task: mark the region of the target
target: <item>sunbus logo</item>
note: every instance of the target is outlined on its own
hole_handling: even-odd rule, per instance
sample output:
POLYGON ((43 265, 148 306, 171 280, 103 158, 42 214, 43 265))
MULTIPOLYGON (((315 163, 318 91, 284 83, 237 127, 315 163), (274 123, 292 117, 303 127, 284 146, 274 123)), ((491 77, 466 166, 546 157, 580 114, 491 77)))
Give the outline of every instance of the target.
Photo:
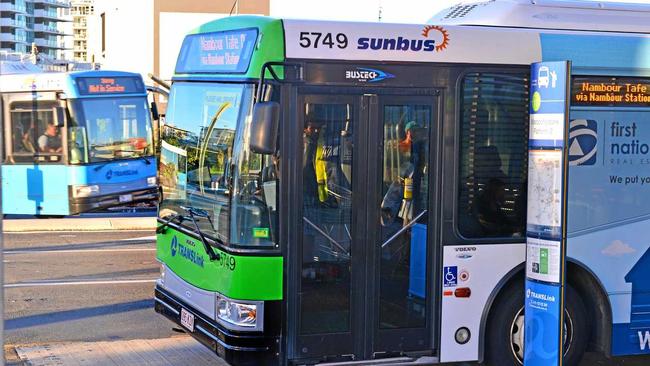
POLYGON ((440 52, 447 48, 449 41, 449 34, 443 27, 428 25, 423 28, 422 35, 424 39, 412 39, 400 36, 396 38, 383 38, 365 37, 359 38, 357 48, 361 50, 371 49, 372 50, 389 50, 433 52, 440 52))

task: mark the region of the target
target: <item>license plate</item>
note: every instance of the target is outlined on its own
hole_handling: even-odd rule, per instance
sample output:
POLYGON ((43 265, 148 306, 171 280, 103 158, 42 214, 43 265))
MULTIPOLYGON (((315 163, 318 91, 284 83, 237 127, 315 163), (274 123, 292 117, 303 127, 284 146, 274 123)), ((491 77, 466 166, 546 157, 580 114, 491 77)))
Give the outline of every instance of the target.
POLYGON ((120 203, 131 202, 133 199, 132 194, 127 194, 123 195, 120 195, 119 197, 119 201, 120 203))
POLYGON ((185 327, 192 332, 194 331, 194 315, 190 313, 184 309, 181 309, 180 319, 181 325, 185 327))

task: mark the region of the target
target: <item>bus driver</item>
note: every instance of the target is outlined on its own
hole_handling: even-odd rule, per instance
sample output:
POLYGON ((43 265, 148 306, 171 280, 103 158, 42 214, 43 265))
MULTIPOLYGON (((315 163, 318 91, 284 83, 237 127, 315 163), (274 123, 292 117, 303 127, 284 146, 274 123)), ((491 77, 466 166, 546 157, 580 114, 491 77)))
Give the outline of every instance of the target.
POLYGON ((55 126, 52 122, 48 122, 48 124, 45 133, 38 138, 38 144, 40 152, 54 153, 58 153, 62 152, 62 148, 61 137, 59 134, 59 128, 55 126))

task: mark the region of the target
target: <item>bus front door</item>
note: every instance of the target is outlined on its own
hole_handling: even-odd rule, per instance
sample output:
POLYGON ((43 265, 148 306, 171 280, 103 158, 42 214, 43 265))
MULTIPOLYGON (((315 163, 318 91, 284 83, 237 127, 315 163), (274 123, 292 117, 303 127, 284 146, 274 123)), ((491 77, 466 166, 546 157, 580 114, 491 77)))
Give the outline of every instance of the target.
POLYGON ((375 359, 433 352, 432 324, 434 320, 433 277, 436 203, 434 189, 438 133, 436 91, 421 90, 416 97, 393 89, 391 93, 364 94, 341 90, 337 95, 300 93, 298 120, 302 135, 296 185, 300 189, 297 226, 300 230, 292 280, 289 286, 291 323, 288 358, 313 362, 375 359))

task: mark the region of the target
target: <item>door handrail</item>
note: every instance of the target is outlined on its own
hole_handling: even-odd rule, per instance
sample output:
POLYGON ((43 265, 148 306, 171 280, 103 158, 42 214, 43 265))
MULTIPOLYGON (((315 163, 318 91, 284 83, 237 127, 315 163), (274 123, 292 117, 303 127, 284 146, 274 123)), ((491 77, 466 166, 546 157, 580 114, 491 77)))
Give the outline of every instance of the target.
POLYGON ((392 236, 385 242, 381 245, 382 249, 388 245, 398 237, 404 232, 415 224, 416 224, 418 220, 428 212, 428 210, 424 210, 419 214, 405 226, 403 227, 396 233, 392 236))
POLYGON ((316 225, 308 219, 307 218, 303 216, 303 220, 306 222, 322 235, 338 248, 346 255, 350 255, 349 251, 347 250, 334 239, 316 225))

